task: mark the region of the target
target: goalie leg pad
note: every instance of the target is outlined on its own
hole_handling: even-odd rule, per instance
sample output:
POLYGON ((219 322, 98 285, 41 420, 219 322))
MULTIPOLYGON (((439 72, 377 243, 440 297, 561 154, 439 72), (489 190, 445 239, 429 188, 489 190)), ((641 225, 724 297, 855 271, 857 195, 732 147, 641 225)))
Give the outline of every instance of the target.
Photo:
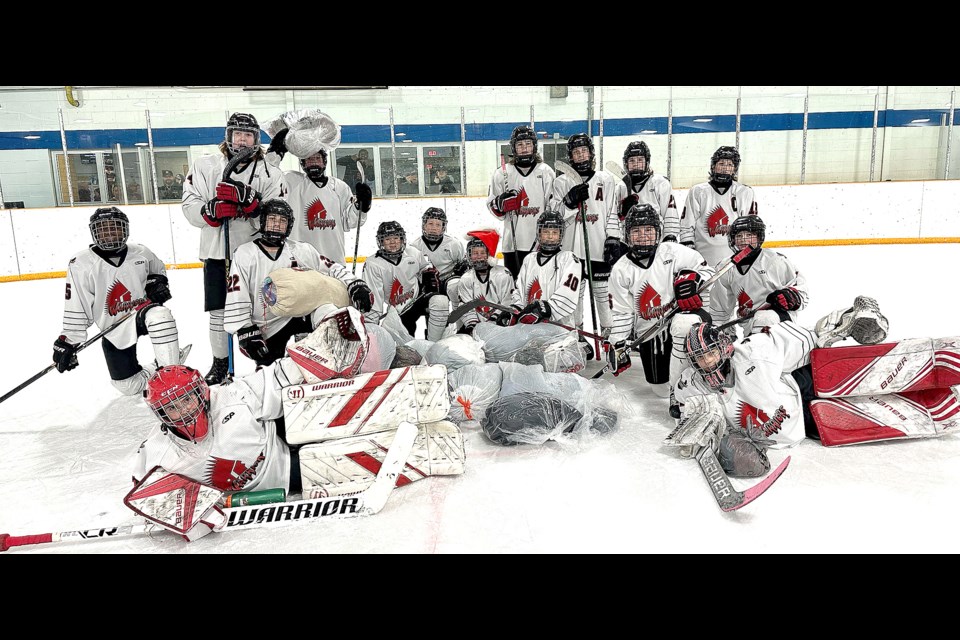
MULTIPOLYGON (((365 490, 372 484, 396 433, 394 429, 366 435, 343 438, 305 445, 299 449, 300 465, 304 497, 310 499, 341 495, 365 490)), ((456 425, 447 421, 419 424, 416 440, 396 486, 402 486, 429 476, 463 474, 465 455, 462 433, 456 425)))
POLYGON ((899 342, 878 345, 823 348, 811 350, 811 360, 815 393, 821 398, 857 396, 876 394, 889 394, 904 391, 915 391, 949 385, 938 385, 935 373, 933 340, 927 339, 912 339, 899 342))
MULTIPOLYGON (((956 424, 960 407, 947 389, 941 395, 944 404, 937 411, 942 420, 934 420, 926 407, 916 400, 899 394, 879 395, 845 398, 818 399, 811 402, 810 407, 824 446, 838 446, 873 441, 907 438, 936 437, 942 435, 944 428, 956 424)), ((937 406, 937 398, 930 394, 925 401, 937 406)))

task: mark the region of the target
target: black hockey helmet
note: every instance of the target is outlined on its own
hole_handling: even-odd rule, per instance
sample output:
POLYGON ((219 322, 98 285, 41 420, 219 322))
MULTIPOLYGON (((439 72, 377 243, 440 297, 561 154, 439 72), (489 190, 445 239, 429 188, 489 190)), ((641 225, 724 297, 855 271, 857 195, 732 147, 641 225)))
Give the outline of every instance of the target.
POLYGON ((405 248, 406 242, 406 234, 402 226, 397 221, 385 221, 380 224, 377 230, 376 236, 379 253, 385 257, 393 259, 399 258, 402 254, 405 248), (397 236, 401 239, 402 244, 398 251, 388 251, 385 247, 384 242, 388 237, 397 236))
POLYGON ((515 127, 511 135, 510 144, 515 166, 522 167, 528 167, 534 164, 536 158, 538 153, 538 140, 535 132, 530 126, 524 125, 515 127), (532 153, 520 156, 517 152, 517 143, 522 140, 531 140, 533 143, 533 149, 532 153))
POLYGON ((319 180, 324 176, 327 166, 329 163, 327 150, 321 148, 312 156, 300 159, 300 165, 310 180, 315 182, 319 180), (323 166, 318 166, 315 164, 308 166, 308 160, 319 154, 323 161, 323 166))
POLYGON ((643 141, 632 141, 627 146, 623 155, 623 168, 630 176, 632 183, 641 183, 645 180, 652 174, 651 161, 651 155, 648 145, 643 141), (645 160, 643 169, 631 171, 628 166, 628 159, 632 157, 643 157, 645 160))
POLYGON ((591 138, 585 133, 579 133, 570 137, 567 141, 567 156, 572 167, 579 173, 583 175, 594 169, 596 156, 594 145, 591 138), (587 147, 590 153, 590 158, 588 161, 574 162, 572 158, 574 149, 578 147, 587 147))
POLYGON ((90 218, 89 227, 94 244, 103 251, 117 251, 126 246, 129 235, 129 220, 126 214, 116 207, 97 208, 90 218))
POLYGON ((737 235, 742 232, 746 232, 756 234, 758 241, 757 247, 761 247, 765 239, 765 224, 760 217, 754 214, 741 216, 734 220, 729 229, 728 236, 728 243, 731 249, 736 253, 743 249, 746 245, 737 247, 737 235))
POLYGON ((294 223, 294 214, 292 208, 285 200, 279 199, 273 199, 261 204, 259 208, 259 212, 260 226, 259 231, 264 243, 271 246, 280 246, 291 233, 294 223), (268 216, 280 216, 286 219, 286 225, 284 231, 272 230, 267 230, 268 216))
POLYGON ((722 186, 731 184, 735 179, 736 181, 741 160, 741 156, 736 148, 731 146, 720 146, 714 153, 711 158, 709 178, 711 183, 722 186), (731 160, 734 168, 732 173, 717 173, 716 166, 720 160, 731 160))
POLYGON ((647 203, 634 204, 628 211, 623 222, 624 234, 624 243, 628 245, 630 255, 637 260, 641 260, 653 255, 656 251, 662 237, 662 222, 659 214, 653 206, 647 203), (631 231, 636 228, 646 226, 653 227, 656 231, 656 238, 652 244, 631 241, 631 231))
POLYGON ((715 389, 720 389, 730 372, 731 366, 730 362, 734 349, 731 337, 716 326, 709 323, 697 323, 692 326, 685 340, 684 345, 685 352, 691 363, 701 375, 706 383, 715 389))
POLYGON ((555 253, 559 251, 561 247, 566 222, 562 214, 558 211, 550 209, 546 209, 537 217, 537 239, 540 253, 549 254, 555 253), (544 243, 542 236, 542 230, 558 229, 560 233, 557 240, 544 243))
POLYGON ((233 140, 233 132, 236 131, 248 132, 254 134, 254 141, 253 146, 256 147, 260 145, 260 128, 256 119, 253 115, 245 113, 234 113, 229 118, 225 130, 225 140, 227 147, 233 155, 238 153, 241 147, 235 147, 233 140))
POLYGON ((489 261, 490 254, 487 245, 479 238, 475 237, 471 237, 466 246, 466 258, 471 268, 480 271, 488 270, 490 266, 489 261), (478 255, 475 259, 473 251, 476 250, 482 250, 482 259, 478 255))
POLYGON ((442 239, 447 227, 447 217, 443 209, 436 207, 430 207, 422 214, 422 225, 421 229, 424 240, 431 242, 438 242, 442 239), (428 234, 424 227, 426 222, 431 219, 441 220, 443 226, 439 234, 428 234))

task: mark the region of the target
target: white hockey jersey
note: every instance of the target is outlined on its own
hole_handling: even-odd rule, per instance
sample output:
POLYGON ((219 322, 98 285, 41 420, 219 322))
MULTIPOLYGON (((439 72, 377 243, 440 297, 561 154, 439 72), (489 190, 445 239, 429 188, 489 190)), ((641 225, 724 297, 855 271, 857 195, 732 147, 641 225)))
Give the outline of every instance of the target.
POLYGON ((357 207, 356 200, 349 187, 345 182, 335 177, 329 177, 325 186, 321 188, 302 172, 288 170, 284 175, 283 195, 293 210, 295 219, 290 238, 310 244, 322 255, 337 263, 345 264, 346 249, 345 244, 345 233, 355 229, 367 221, 367 213, 361 213, 357 207))
POLYGON ((139 481, 155 466, 159 465, 168 471, 181 474, 225 491, 278 489, 289 489, 290 467, 291 461, 288 447, 276 432, 275 420, 283 415, 280 387, 274 377, 274 370, 279 364, 273 364, 228 385, 214 385, 210 387, 211 401, 208 417, 208 436, 195 444, 157 429, 139 447, 134 465, 134 480, 139 481))
POLYGON ((531 302, 538 299, 546 301, 551 307, 551 321, 575 327, 578 310, 582 304, 583 289, 581 281, 583 269, 582 261, 569 251, 559 251, 541 264, 541 254, 536 252, 526 256, 519 271, 512 302, 522 308, 531 302))
MULTIPOLYGON (((229 160, 221 153, 201 157, 195 161, 183 184, 182 209, 185 217, 190 224, 201 229, 199 259, 225 259, 223 230, 228 223, 231 254, 241 245, 251 240, 259 228, 259 219, 232 219, 218 227, 210 226, 201 215, 201 210, 210 200, 215 198, 217 185, 222 179, 223 170, 229 160)), ((263 159, 257 159, 232 175, 233 180, 247 184, 261 194, 261 202, 281 197, 282 187, 282 174, 278 168, 269 166, 263 159)))
MULTIPOLYGON (((622 182, 607 171, 599 170, 588 180, 589 190, 588 199, 584 202, 588 233, 590 258, 594 262, 602 262, 604 245, 608 228, 618 225, 619 202, 617 198, 617 184, 622 182)), ((577 184, 571 176, 559 175, 554 182, 553 193, 554 203, 564 215, 567 224, 564 231, 562 249, 572 251, 580 260, 585 260, 583 229, 578 209, 569 209, 562 201, 571 188, 577 184)))
POLYGON ((502 251, 511 252, 518 250, 526 252, 533 251, 537 240, 536 227, 537 218, 545 209, 547 203, 550 199, 556 174, 550 166, 539 161, 530 171, 527 176, 523 176, 514 165, 510 164, 493 172, 488 192, 487 208, 497 219, 503 221, 503 232, 502 251), (519 192, 520 208, 501 216, 494 212, 493 203, 498 196, 510 189, 519 192), (516 230, 517 239, 514 239, 514 226, 516 230))
MULTIPOLYGON (((484 281, 479 278, 476 271, 471 269, 462 276, 459 286, 459 295, 462 302, 467 302, 479 299, 486 300, 502 306, 509 306, 514 303, 515 283, 509 271, 503 266, 491 266, 484 281)), ((476 309, 465 314, 462 319, 462 325, 469 327, 483 321, 487 321, 495 310, 490 307, 481 306, 476 309)))
POLYGON ((376 253, 365 261, 362 275, 364 280, 373 293, 374 301, 368 319, 376 323, 386 312, 388 306, 394 306, 399 314, 404 313, 418 298, 420 291, 420 274, 423 270, 432 266, 430 259, 417 248, 407 245, 397 266, 376 253))
POLYGON ((678 240, 682 243, 692 243, 711 266, 728 257, 731 251, 728 242, 728 234, 730 226, 735 219, 743 215, 757 214, 757 205, 752 187, 734 181, 722 196, 709 182, 701 183, 692 187, 687 194, 680 220, 681 232, 678 240))
POLYGON ((287 239, 276 255, 272 256, 255 241, 246 243, 238 248, 231 263, 224 314, 224 330, 233 335, 243 327, 256 324, 265 338, 272 337, 292 319, 275 315, 264 299, 262 286, 265 278, 276 269, 296 267, 313 270, 338 279, 346 284, 358 279, 343 266, 319 254, 315 248, 308 244, 287 239))
MULTIPOLYGON (((649 177, 639 189, 634 188, 632 192, 638 196, 639 200, 638 204, 650 204, 660 215, 662 222, 662 232, 661 237, 673 236, 679 240, 680 236, 680 220, 671 184, 664 176, 654 174, 649 177)), ((607 235, 619 238, 624 241, 622 224, 617 215, 608 219, 607 235)), ((619 214, 621 203, 631 192, 622 178, 617 185, 617 213, 619 214)))
MULTIPOLYGON (((67 270, 62 333, 72 345, 87 340, 87 328, 94 322, 101 331, 108 329, 128 313, 147 301, 144 289, 148 274, 165 274, 165 265, 149 248, 129 242, 122 260, 117 267, 93 251, 92 246, 72 257, 67 270)), ((137 343, 136 321, 129 321, 103 337, 119 349, 125 349, 137 343)))
MULTIPOLYGON (((772 291, 789 287, 796 289, 801 297, 801 309, 805 308, 809 299, 806 280, 788 258, 777 252, 767 249, 762 249, 760 254, 744 275, 735 266, 721 276, 711 289, 709 305, 710 314, 716 324, 722 324, 732 319, 744 317, 756 307, 764 303, 766 298, 772 291)), ((744 322, 744 335, 749 335, 752 331, 753 319, 744 322)), ((796 320, 798 311, 788 311, 789 319, 796 320)))
POLYGON ((441 280, 447 280, 451 275, 455 265, 465 259, 466 251, 464 243, 448 235, 444 234, 442 239, 435 249, 431 249, 421 235, 410 244, 422 252, 439 272, 441 280))
POLYGON ((768 330, 737 341, 731 361, 731 374, 732 386, 715 391, 708 386, 694 367, 685 368, 676 384, 675 395, 683 415, 685 401, 692 396, 718 392, 728 427, 746 427, 748 416, 757 428, 765 427, 765 434, 776 443, 772 448, 783 448, 795 445, 805 438, 802 400, 798 384, 791 375, 792 371, 809 363, 816 337, 814 333, 789 321, 773 325, 768 330))
POLYGON ((680 270, 697 271, 705 281, 713 275, 714 271, 697 251, 676 243, 668 242, 659 244, 649 268, 643 269, 626 255, 613 265, 609 282, 609 300, 612 322, 609 339, 612 344, 626 339, 633 333, 634 337, 638 337, 657 324, 675 298, 673 284, 680 270))

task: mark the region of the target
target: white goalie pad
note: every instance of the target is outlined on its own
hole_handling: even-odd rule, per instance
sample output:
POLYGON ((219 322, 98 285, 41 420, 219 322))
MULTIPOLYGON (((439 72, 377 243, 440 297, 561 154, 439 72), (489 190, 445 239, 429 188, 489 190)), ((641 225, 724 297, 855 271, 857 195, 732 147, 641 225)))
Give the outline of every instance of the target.
POLYGON ((348 293, 346 285, 338 279, 313 270, 295 267, 278 269, 265 278, 261 288, 262 297, 272 313, 280 317, 301 317, 309 314, 322 305, 331 304, 339 308, 349 306, 351 302, 348 293))
POLYGON ((184 535, 203 519, 208 510, 216 506, 223 494, 220 490, 156 466, 124 497, 124 504, 138 514, 149 520, 184 535))
MULTIPOLYGON (((302 446, 299 451, 304 498, 310 499, 347 494, 366 490, 373 482, 386 454, 396 435, 396 429, 362 436, 349 437, 302 446)), ((418 425, 418 432, 413 448, 395 486, 399 487, 429 476, 463 474, 465 458, 462 432, 454 423, 444 421, 418 425)))
POLYGON ((307 383, 311 384, 335 378, 352 377, 359 372, 368 351, 370 338, 366 330, 362 314, 352 306, 331 311, 318 320, 313 332, 287 349, 288 354, 301 370, 307 383))
POLYGON ((442 364, 391 369, 360 375, 354 378, 288 387, 283 390, 287 441, 291 444, 302 444, 396 429, 401 422, 425 423, 443 420, 449 412, 446 369, 442 364))

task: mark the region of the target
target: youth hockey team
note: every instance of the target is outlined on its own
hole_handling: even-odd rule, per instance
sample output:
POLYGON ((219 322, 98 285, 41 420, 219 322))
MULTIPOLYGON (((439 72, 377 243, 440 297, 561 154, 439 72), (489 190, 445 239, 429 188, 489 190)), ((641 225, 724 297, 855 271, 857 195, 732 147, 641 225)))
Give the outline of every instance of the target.
MULTIPOLYGON (((372 389, 383 383, 391 362, 363 370, 363 360, 391 339, 378 325, 392 314, 413 338, 420 324, 431 343, 455 333, 471 335, 482 322, 508 327, 550 322, 581 330, 582 357, 604 359, 604 370, 619 378, 638 356, 646 381, 678 423, 665 442, 690 457, 709 447, 732 477, 760 476, 770 470, 766 450, 794 446, 807 437, 834 444, 937 435, 953 425, 960 408, 954 393, 959 349, 949 341, 825 349, 848 336, 862 345, 880 345, 889 326, 874 300, 862 296, 806 329, 796 319, 810 298, 803 274, 786 256, 763 247, 767 234, 752 188, 737 181, 741 158, 736 148, 722 145, 709 160, 709 180, 690 188, 679 215, 669 180, 653 171, 650 148, 642 141, 629 142, 622 156, 623 178, 597 167, 593 139, 580 133, 567 140, 567 165, 557 174, 539 155, 537 134, 528 126, 515 127, 510 139, 511 157, 491 174, 486 207, 502 227, 504 267, 496 265, 497 233, 474 232, 466 243, 448 234, 446 211, 432 205, 421 214, 420 236, 410 243, 400 221, 380 222, 375 233, 378 249, 357 277, 346 266, 346 232, 365 228, 373 199, 368 184, 349 185, 327 172, 331 142, 320 111, 286 114, 266 153, 260 143, 260 125, 251 114, 232 114, 218 153, 195 160, 184 183, 182 206, 185 218, 198 229, 213 363, 205 376, 184 363, 190 348, 180 349, 176 320, 164 304, 172 297, 164 265, 148 247, 130 242, 129 217, 116 207, 98 208, 88 222, 93 243, 68 261, 62 334, 54 342, 53 361, 60 373, 74 369, 92 323, 103 333, 101 344, 113 385, 124 395, 142 395, 163 427, 140 446, 134 480, 140 485, 159 468, 225 492, 276 487, 298 492, 318 485, 312 474, 344 452, 339 440, 312 445, 309 462, 288 438, 290 389, 336 377, 365 379, 362 393, 330 392, 342 400, 333 422, 361 414, 372 389), (298 292, 312 307, 295 317, 278 315, 263 282, 291 270, 322 274, 327 290, 298 292), (241 354, 257 363, 256 373, 233 381, 230 365, 231 336, 236 336, 241 354), (148 334, 155 359, 146 365, 137 361, 136 342, 148 334), (302 171, 281 172, 269 159, 296 154, 302 171), (583 339, 585 305, 604 341, 583 339), (449 324, 450 312, 478 300, 509 309, 499 311, 480 302, 449 324), (904 371, 893 385, 883 374, 891 366, 904 371)), ((432 459, 434 473, 462 472, 462 440, 455 424, 434 420, 423 438, 454 443, 443 465, 432 459)), ((216 504, 175 527, 156 513, 144 515, 192 540, 224 526, 223 511, 216 504)))

